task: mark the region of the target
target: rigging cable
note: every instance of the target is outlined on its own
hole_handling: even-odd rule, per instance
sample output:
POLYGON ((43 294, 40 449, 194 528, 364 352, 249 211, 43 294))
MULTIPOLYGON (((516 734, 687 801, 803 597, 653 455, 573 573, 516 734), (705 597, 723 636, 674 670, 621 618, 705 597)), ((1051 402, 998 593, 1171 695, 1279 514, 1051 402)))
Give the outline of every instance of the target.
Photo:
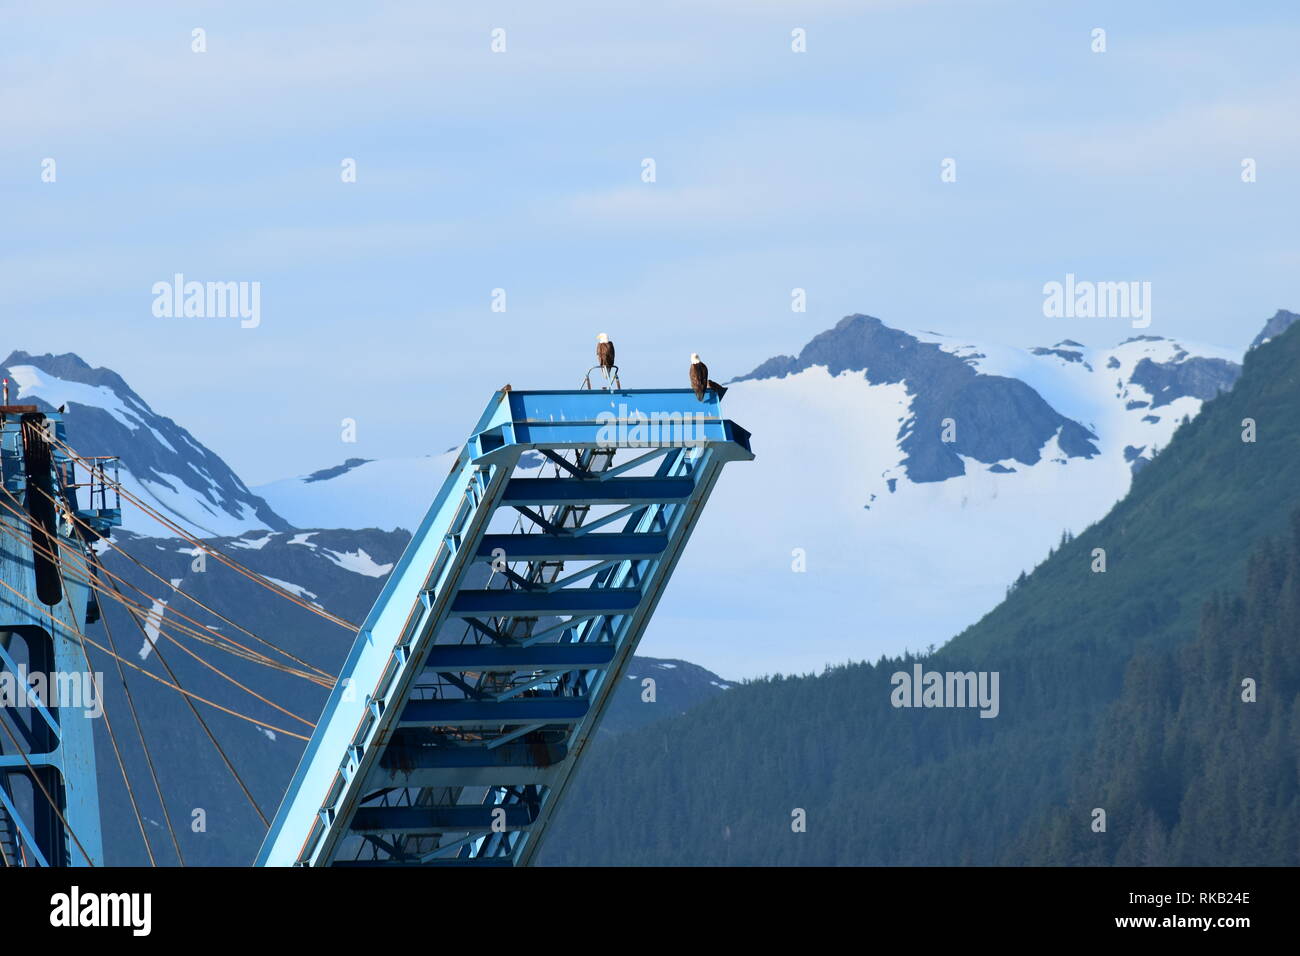
MULTIPOLYGON (((248 687, 216 666, 205 660, 162 628, 160 619, 154 621, 160 635, 165 637, 204 666, 213 671, 226 680, 260 701, 309 727, 314 728, 314 723, 295 714, 248 687)), ((135 614, 141 614, 147 618, 153 615, 144 610, 143 606, 123 595, 115 583, 111 582, 114 593, 109 593, 102 583, 98 581, 90 574, 83 555, 79 554, 85 574, 71 573, 73 580, 118 601, 125 606, 135 620, 135 614)), ((45 553, 50 550, 33 543, 34 548, 53 560, 56 566, 60 566, 57 555, 53 552, 45 553)), ((0 528, 12 536, 16 536, 26 543, 26 539, 18 535, 4 522, 0 522, 0 528)), ((157 651, 159 644, 145 633, 146 642, 157 651)), ((76 553, 71 545, 59 542, 60 548, 76 553)), ((100 565, 101 570, 111 577, 111 573, 100 565)), ((181 627, 173 623, 171 627, 181 627)))
MULTIPOLYGON (((333 676, 326 671, 301 659, 270 641, 254 633, 228 618, 187 592, 175 586, 109 538, 103 537, 105 544, 160 582, 166 585, 218 619, 295 662, 329 680, 332 687, 333 676)), ((68 516, 85 530, 92 531, 90 525, 74 512, 69 509, 68 516)), ((242 648, 244 646, 221 634, 222 639, 242 648)), ((114 575, 117 580, 127 583, 121 578, 114 575)), ((173 613, 182 613, 173 608, 173 613)), ((38 489, 44 494, 44 489, 38 489)), ((135 587, 143 593, 142 589, 135 587)))
MULTIPOLYGON (((192 623, 203 631, 169 620, 166 624, 202 642, 242 658, 263 663, 270 667, 310 679, 315 679, 309 675, 275 661, 263 654, 245 646, 173 607, 172 615, 192 623)), ((104 568, 105 575, 130 587, 154 604, 160 600, 137 585, 104 568)), ((30 527, 31 521, 24 511, 13 506, 0 497, 0 505, 30 527)), ((84 550, 61 540, 58 545, 79 558, 84 550)), ((88 530, 88 525, 72 512, 67 510, 66 515, 88 530)), ((112 597, 103 586, 96 582, 97 588, 107 596, 112 597)), ((38 547, 42 555, 48 555, 49 549, 38 547)), ((132 605, 144 610, 144 606, 132 601, 132 605)), ((155 616, 150 609, 145 614, 150 617, 155 616)), ((84 568, 84 559, 81 563, 84 568)))
MULTIPOLYGON (((220 755, 227 768, 238 784, 264 826, 269 827, 269 822, 240 775, 231 762, 209 727, 187 695, 186 701, 195 717, 220 755)), ((178 679, 159 648, 155 644, 155 649, 161 662, 171 678, 178 683, 178 679)), ((147 640, 147 635, 139 621, 132 614, 132 619, 147 640)), ((309 739, 296 734, 289 734, 305 741, 309 739)))
POLYGON ((175 832, 166 801, 163 795, 150 749, 147 742, 121 662, 118 658, 116 645, 106 613, 101 618, 115 661, 116 667, 149 770, 169 834, 175 850, 180 866, 185 866, 183 855, 175 832))
MULTIPOLYGON (((116 734, 112 725, 102 687, 97 683, 84 640, 80 645, 86 668, 86 677, 97 690, 106 727, 131 805, 151 866, 157 866, 138 804, 117 740, 116 734)), ((58 572, 63 594, 67 596, 68 616, 75 626, 75 614, 61 564, 56 557, 53 563, 58 572)), ((49 607, 49 614, 52 633, 58 633, 54 630, 56 618, 54 607, 49 607)))
MULTIPOLYGON (((213 549, 141 500, 120 483, 109 478, 100 470, 101 480, 149 516, 171 530, 178 536, 259 585, 327 620, 354 633, 358 631, 357 626, 309 602, 303 600, 286 589, 263 576, 249 569, 222 552, 213 549)), ((73 449, 60 439, 46 436, 47 440, 89 469, 90 465, 73 449)))
MULTIPOLYGON (((174 614, 191 621, 208 633, 200 632, 184 624, 166 619, 152 609, 123 595, 114 594, 88 570, 83 551, 66 542, 58 541, 59 548, 79 560, 80 572, 69 569, 70 576, 76 581, 111 599, 119 602, 134 612, 154 621, 159 633, 208 666, 216 669, 180 643, 167 629, 173 629, 182 634, 242 659, 309 680, 322 686, 330 686, 306 673, 290 668, 218 634, 177 609, 172 609, 174 614), (234 645, 235 650, 225 642, 234 645)), ((105 576, 124 583, 138 591, 151 602, 160 603, 159 599, 103 567, 101 563, 98 566, 105 576)), ((52 550, 33 542, 33 549, 47 559, 53 555, 52 550)), ((28 540, 6 525, 2 528, 6 533, 26 544, 28 540)), ((22 512, 16 512, 0 498, 0 505, 26 520, 22 512)), ((239 686, 232 678, 227 678, 239 686)), ((256 692, 248 691, 256 696, 256 692)), ((280 710, 277 705, 270 704, 280 710)))
MULTIPOLYGON (((226 707, 184 688, 140 667, 133 662, 115 653, 81 633, 78 635, 91 646, 113 657, 129 667, 166 686, 179 692, 188 699, 192 698, 230 715, 267 729, 275 731, 306 742, 309 738, 296 733, 226 707)), ((38 604, 0 578, 0 586, 9 591, 23 601, 40 610, 44 611, 44 606, 38 604)), ((138 624, 134 615, 131 615, 132 620, 138 624)), ((160 650, 158 659, 163 660, 160 650)))
MULTIPOLYGON (((304 741, 308 738, 255 719, 231 710, 184 689, 178 682, 170 683, 130 662, 89 638, 74 627, 74 630, 83 641, 110 655, 114 656, 117 660, 178 691, 183 695, 192 712, 221 756, 227 768, 235 779, 264 825, 269 826, 269 822, 229 759, 190 698, 200 700, 224 712, 256 724, 304 741)), ((0 579, 0 585, 17 596, 25 602, 41 609, 39 605, 4 581, 0 579)), ((160 648, 155 645, 158 658, 174 681, 179 681, 168 663, 160 648)), ((136 617, 132 613, 131 618, 144 636, 148 638, 136 617)), ((12 739, 13 735, 4 722, 0 720, 0 727, 3 727, 12 739)), ((24 753, 23 760, 31 766, 24 753)), ((48 797, 48 793, 42 784, 42 789, 48 797)), ((89 859, 83 847, 81 852, 89 859)), ((79 839, 77 846, 81 847, 79 839)), ((72 830, 68 827, 70 835, 72 830)), ((65 827, 67 823, 63 820, 65 827)))

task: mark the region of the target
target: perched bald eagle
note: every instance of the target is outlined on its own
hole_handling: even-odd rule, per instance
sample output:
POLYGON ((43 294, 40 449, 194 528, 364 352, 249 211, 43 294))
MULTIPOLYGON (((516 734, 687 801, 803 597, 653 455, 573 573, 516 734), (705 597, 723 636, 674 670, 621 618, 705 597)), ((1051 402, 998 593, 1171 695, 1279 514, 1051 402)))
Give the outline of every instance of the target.
POLYGON ((615 363, 615 348, 613 343, 609 339, 606 333, 600 333, 597 337, 596 353, 599 366, 606 371, 612 370, 615 363))
POLYGON ((725 394, 727 389, 708 378, 708 367, 702 362, 697 353, 692 353, 689 374, 691 386, 698 401, 703 399, 706 391, 714 391, 720 400, 725 394))

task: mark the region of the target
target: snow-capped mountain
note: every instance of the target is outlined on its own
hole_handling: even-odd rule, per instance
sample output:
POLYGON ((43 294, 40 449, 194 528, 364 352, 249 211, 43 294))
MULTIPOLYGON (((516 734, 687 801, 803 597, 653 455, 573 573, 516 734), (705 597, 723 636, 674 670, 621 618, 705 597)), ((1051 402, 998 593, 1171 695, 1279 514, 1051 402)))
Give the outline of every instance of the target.
POLYGON ((860 373, 873 385, 903 385, 906 408, 898 434, 900 476, 920 484, 964 475, 980 463, 1003 475, 1038 463, 1048 447, 1067 460, 1103 457, 1119 443, 1134 456, 1166 442, 1184 415, 1194 415, 1203 401, 1232 386, 1241 370, 1233 352, 1196 346, 1194 355, 1174 341, 1154 336, 1138 336, 1113 348, 1093 349, 1071 340, 1026 349, 960 339, 928 331, 913 335, 886 327, 879 319, 854 314, 812 340, 799 355, 773 358, 736 382, 784 379, 819 367, 832 377, 848 372, 860 373))
MULTIPOLYGON (((1015 576, 1039 562, 1067 530, 1077 532, 1102 516, 1127 490, 1134 474, 1203 403, 1237 380, 1240 354, 1143 335, 1113 346, 1089 346, 1068 340, 1022 348, 927 332, 911 334, 856 314, 812 339, 796 356, 776 356, 730 384, 725 414, 753 432, 757 460, 728 470, 705 513, 641 648, 655 656, 692 660, 729 675, 814 670, 827 663, 940 644, 996 605, 1015 576)), ((451 464, 454 452, 423 459, 345 462, 336 468, 254 489, 294 523, 324 524, 330 515, 353 526, 414 527, 451 464)), ((1276 335, 1289 312, 1269 322, 1276 335)))
POLYGON ((1076 533, 1098 519, 1127 491, 1136 465, 1166 444, 1185 416, 1196 416, 1203 402, 1234 382, 1240 370, 1233 353, 1144 336, 1110 347, 1091 347, 1070 341, 1021 349, 929 333, 908 334, 855 314, 813 339, 798 355, 773 358, 731 384, 725 413, 754 433, 755 462, 731 469, 719 485, 659 614, 650 653, 685 657, 730 673, 819 669, 825 663, 939 645, 994 607, 1018 574, 1041 561, 1067 530, 1076 533), (697 608, 712 608, 706 629, 690 619, 697 608), (725 656, 741 647, 749 670, 725 656))
MULTIPOLYGON (((84 456, 120 455, 122 482, 130 491, 191 531, 206 535, 232 534, 251 529, 287 529, 290 525, 247 487, 228 465, 175 422, 154 412, 113 370, 92 367, 74 354, 36 356, 15 350, 0 367, 0 374, 10 380, 10 401, 52 411, 65 404, 68 443, 84 456)), ((162 527, 133 507, 123 507, 124 528, 141 533, 158 534, 162 527)))
MULTIPOLYGON (((1173 340, 1152 336, 1137 336, 1111 348, 1094 349, 1068 339, 1049 347, 1035 347, 1026 351, 959 344, 959 340, 931 334, 920 338, 963 360, 983 376, 1006 376, 1024 382, 1067 418, 1085 425, 1103 455, 1121 446, 1133 472, 1152 457, 1153 450, 1166 444, 1185 416, 1195 416, 1203 402, 1233 385, 1240 373, 1239 354, 1200 345, 1191 347, 1195 355, 1173 340)), ((972 450, 972 458, 987 463, 989 458, 972 450)))

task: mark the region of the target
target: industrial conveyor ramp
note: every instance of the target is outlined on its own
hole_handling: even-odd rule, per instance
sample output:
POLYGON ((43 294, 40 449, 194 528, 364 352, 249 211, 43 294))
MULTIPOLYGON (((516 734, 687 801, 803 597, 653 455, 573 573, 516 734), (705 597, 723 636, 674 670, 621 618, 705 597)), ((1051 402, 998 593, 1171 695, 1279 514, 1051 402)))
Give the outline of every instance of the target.
POLYGON ((258 865, 520 865, 533 858, 560 796, 623 674, 724 464, 753 458, 747 431, 724 419, 713 391, 699 401, 690 390, 510 391, 495 394, 360 631, 259 854, 258 865))

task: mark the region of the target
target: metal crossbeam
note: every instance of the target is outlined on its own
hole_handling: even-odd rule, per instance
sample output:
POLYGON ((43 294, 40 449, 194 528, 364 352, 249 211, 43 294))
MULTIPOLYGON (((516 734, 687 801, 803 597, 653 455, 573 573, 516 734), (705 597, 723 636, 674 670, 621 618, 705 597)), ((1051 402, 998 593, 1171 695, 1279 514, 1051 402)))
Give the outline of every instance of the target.
POLYGON ((642 595, 636 588, 582 588, 548 592, 537 590, 464 590, 457 595, 450 612, 453 617, 467 616, 502 615, 532 617, 579 614, 585 613, 616 614, 634 609, 640 602, 642 595))
POLYGON ((559 666, 568 669, 592 669, 608 665, 614 655, 615 647, 608 643, 586 643, 582 644, 546 644, 528 647, 509 647, 475 644, 436 645, 431 649, 425 664, 426 668, 435 670, 516 671, 559 666))
POLYGON ((537 808, 525 805, 502 807, 482 805, 476 806, 418 807, 368 807, 359 809, 354 816, 350 826, 353 831, 384 834, 401 833, 436 833, 448 830, 489 830, 496 821, 505 829, 520 829, 530 826, 536 818, 537 808))
POLYGON ((668 540, 665 534, 634 534, 609 533, 580 535, 522 534, 485 534, 478 547, 478 557, 490 560, 500 554, 520 560, 575 561, 613 558, 630 559, 652 558, 662 553, 667 546, 668 540))
POLYGON ((499 392, 489 404, 363 626, 258 856, 259 865, 522 865, 531 861, 577 763, 619 683, 724 464, 752 458, 748 433, 723 417, 713 392, 699 402, 689 390, 499 392), (539 475, 533 452, 554 475, 539 475))
POLYGON ((548 723, 577 721, 585 716, 589 708, 589 701, 582 697, 552 696, 509 700, 505 701, 460 699, 438 700, 410 700, 403 708, 398 723, 400 727, 438 726, 462 723, 499 723, 503 721, 543 721, 548 723))
POLYGON ((576 503, 583 504, 599 504, 612 502, 642 504, 685 500, 693 494, 694 484, 690 478, 613 478, 606 481, 589 482, 570 478, 516 478, 509 482, 502 497, 503 502, 509 504, 551 505, 576 503))

